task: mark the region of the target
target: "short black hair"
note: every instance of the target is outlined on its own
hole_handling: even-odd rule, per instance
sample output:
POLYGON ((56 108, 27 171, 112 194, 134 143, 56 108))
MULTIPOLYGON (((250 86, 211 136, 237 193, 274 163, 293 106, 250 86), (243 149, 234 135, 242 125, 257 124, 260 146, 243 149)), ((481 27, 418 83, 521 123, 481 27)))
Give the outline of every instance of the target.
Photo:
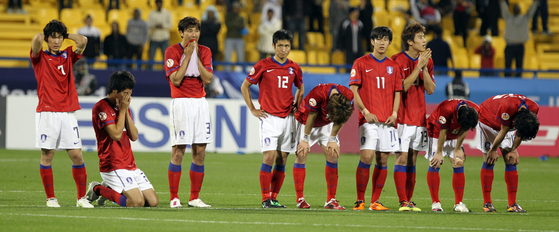
POLYGON ((276 31, 273 35, 273 42, 274 46, 279 40, 289 40, 291 45, 293 42, 293 35, 289 31, 281 29, 283 30, 281 30, 276 31))
POLYGON ((45 26, 43 30, 44 38, 45 41, 48 41, 48 38, 55 35, 55 33, 58 33, 63 36, 64 39, 68 38, 68 30, 64 23, 55 19, 53 19, 45 26))
POLYGON ((462 129, 466 130, 470 130, 474 129, 477 125, 479 120, 479 116, 477 111, 472 107, 467 105, 464 105, 458 109, 458 123, 461 127, 462 129))
POLYGON ((201 30, 201 24, 199 20, 197 18, 188 16, 179 21, 178 28, 179 32, 183 32, 188 29, 192 27, 194 27, 198 29, 199 30, 201 30))
POLYGON ((336 93, 331 95, 327 104, 328 119, 333 122, 337 124, 342 124, 348 121, 353 112, 353 106, 348 98, 342 94, 336 93))
POLYGON ((414 43, 416 34, 423 32, 425 34, 426 31, 424 26, 417 22, 415 22, 404 29, 401 36, 402 37, 403 45, 403 50, 406 51, 410 48, 409 47, 408 41, 410 41, 410 40, 414 43))
POLYGON ((383 26, 379 26, 374 28, 370 35, 372 40, 379 39, 386 37, 390 40, 388 41, 392 41, 393 37, 393 33, 392 31, 389 27, 383 26))
POLYGON ((526 141, 534 139, 538 133, 540 124, 538 119, 536 115, 531 111, 527 109, 523 108, 516 114, 516 118, 514 120, 514 126, 516 130, 516 136, 520 137, 524 141, 526 141))
POLYGON ((113 73, 110 77, 109 84, 108 82, 107 89, 107 93, 110 94, 116 89, 117 93, 121 92, 127 89, 133 89, 135 86, 135 81, 134 77, 130 72, 125 70, 120 70, 122 71, 117 71, 113 73))

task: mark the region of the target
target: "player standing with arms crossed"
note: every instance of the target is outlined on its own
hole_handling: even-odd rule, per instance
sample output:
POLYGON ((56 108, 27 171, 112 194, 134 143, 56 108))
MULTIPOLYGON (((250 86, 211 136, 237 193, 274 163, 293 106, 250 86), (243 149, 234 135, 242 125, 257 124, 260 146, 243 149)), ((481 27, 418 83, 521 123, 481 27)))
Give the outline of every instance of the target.
POLYGON ((171 91, 171 128, 172 154, 168 172, 170 195, 170 208, 181 208, 182 205, 178 196, 178 192, 182 170, 182 161, 187 145, 191 145, 192 159, 190 170, 190 176, 191 184, 189 206, 207 208, 211 207, 200 200, 199 196, 204 176, 204 161, 206 154, 206 145, 212 142, 210 122, 209 107, 205 97, 204 85, 210 84, 213 78, 213 72, 211 52, 209 48, 197 43, 200 36, 201 25, 199 20, 193 17, 185 17, 178 23, 178 29, 182 39, 180 43, 173 45, 166 49, 165 54, 166 63, 164 67, 171 91), (186 76, 186 71, 192 55, 195 50, 198 55, 197 66, 200 76, 186 76))
POLYGON ((87 43, 87 38, 80 35, 67 33, 67 27, 61 22, 57 20, 52 20, 45 27, 42 32, 33 37, 30 57, 38 84, 37 88, 39 101, 36 111, 36 147, 41 148, 40 174, 47 197, 46 207, 60 207, 54 193, 53 178, 51 165, 56 149, 65 149, 72 161, 72 172, 77 188, 77 201, 76 206, 86 208, 93 208, 85 196, 86 194, 87 174, 81 150, 82 144, 79 135, 78 123, 75 117, 75 111, 80 109, 73 73, 73 64, 81 58, 87 43), (59 50, 65 38, 72 40, 76 43, 77 51, 72 51, 72 46, 59 50), (43 41, 47 42, 48 50, 42 51, 43 41))
POLYGON ((298 64, 286 58, 290 52, 293 39, 291 33, 285 30, 278 30, 273 35, 273 46, 275 50, 275 56, 261 60, 255 65, 241 86, 243 97, 251 113, 261 121, 260 132, 261 145, 264 155, 259 177, 262 195, 262 208, 286 208, 277 201, 277 197, 285 177, 285 168, 287 157, 294 149, 295 142, 294 133, 295 121, 293 111, 300 103, 303 97, 304 91, 302 71, 298 64), (259 97, 260 109, 256 109, 252 102, 249 86, 259 84, 259 97), (298 88, 294 98, 292 94, 293 84, 298 88), (276 165, 272 174, 272 166, 275 160, 276 165))
POLYGON ((433 71, 433 63, 430 49, 426 49, 425 31, 425 27, 417 22, 406 27, 401 35, 404 42, 404 51, 394 55, 392 59, 398 63, 404 77, 402 99, 398 114, 398 133, 400 141, 400 150, 395 153, 395 158, 394 179, 400 204, 399 211, 422 211, 411 200, 413 195, 416 181, 416 162, 419 151, 426 151, 428 139, 426 125, 426 111, 425 92, 430 95, 434 92, 436 86, 433 71))
POLYGON ((311 90, 301 103, 295 115, 297 122, 296 141, 300 141, 297 147, 295 162, 293 169, 293 175, 297 197, 297 208, 310 208, 310 206, 306 201, 303 194, 306 171, 305 165, 307 156, 311 147, 318 142, 322 149, 326 157, 326 162, 325 173, 327 185, 327 200, 324 207, 328 209, 345 210, 344 206, 340 206, 336 196, 338 181, 338 160, 340 153, 338 134, 344 123, 348 121, 353 112, 353 92, 345 86, 334 84, 320 84, 311 90))
POLYGON ((393 35, 390 28, 382 26, 374 28, 371 34, 371 42, 374 48, 373 53, 364 56, 356 60, 352 68, 349 84, 355 98, 355 104, 359 111, 359 130, 361 157, 356 173, 357 199, 353 210, 364 210, 364 196, 368 183, 370 166, 375 157, 376 163, 372 178, 373 192, 369 210, 389 210, 378 201, 385 183, 387 172, 387 161, 389 153, 399 150, 398 136, 395 127, 402 89, 402 77, 398 64, 389 58, 385 54, 392 41, 393 35))
POLYGON ((538 132, 540 124, 538 120, 537 115, 539 108, 538 104, 532 100, 522 95, 514 94, 504 94, 492 97, 486 100, 481 104, 480 121, 476 129, 479 131, 479 140, 478 149, 483 152, 484 160, 480 176, 484 200, 484 204, 483 208, 485 212, 496 212, 491 199, 491 193, 494 174, 493 171, 494 165, 498 158, 497 148, 499 148, 503 157, 505 164, 505 181, 507 185, 508 201, 507 212, 513 212, 526 213, 516 202, 516 197, 518 182, 517 164, 519 163, 519 156, 517 149, 520 145, 522 141, 527 141, 535 138, 538 132))

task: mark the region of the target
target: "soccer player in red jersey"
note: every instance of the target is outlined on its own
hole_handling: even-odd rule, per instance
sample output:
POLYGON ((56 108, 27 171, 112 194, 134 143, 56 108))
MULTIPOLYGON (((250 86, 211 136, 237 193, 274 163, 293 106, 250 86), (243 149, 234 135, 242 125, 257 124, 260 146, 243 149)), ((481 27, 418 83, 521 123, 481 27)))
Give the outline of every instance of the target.
POLYGON ((325 173, 327 185, 327 199, 324 207, 327 209, 346 210, 344 207, 339 205, 339 201, 335 198, 338 184, 338 160, 340 153, 338 134, 344 123, 348 121, 353 111, 353 92, 345 86, 334 84, 320 84, 311 90, 301 103, 295 115, 297 123, 296 141, 300 141, 297 147, 295 162, 293 169, 293 174, 297 199, 297 208, 310 208, 310 206, 306 201, 303 194, 306 171, 305 166, 307 155, 311 147, 318 142, 322 149, 326 157, 326 162, 325 173))
POLYGON ((295 141, 294 133, 295 121, 293 113, 303 98, 304 90, 302 75, 302 71, 298 64, 286 58, 290 52, 293 39, 292 34, 284 29, 274 32, 272 44, 275 50, 275 56, 264 59, 256 63, 243 83, 240 89, 250 112, 261 121, 260 135, 262 151, 264 155, 260 173, 260 183, 262 195, 262 208, 286 208, 276 200, 285 177, 285 168, 287 157, 294 149, 295 141), (259 84, 259 99, 260 109, 255 108, 252 102, 250 90, 250 85, 259 84), (292 93, 293 84, 298 88, 294 97, 292 93), (272 166, 275 160, 275 167, 272 174, 272 166))
POLYGON ((432 200, 432 211, 443 211, 439 197, 440 178, 439 173, 440 167, 444 161, 444 156, 448 157, 453 167, 453 187, 455 194, 455 202, 454 211, 461 212, 470 212, 463 202, 463 197, 465 184, 464 163, 466 157, 463 150, 463 142, 467 135, 468 131, 474 129, 478 123, 478 118, 479 106, 469 100, 450 99, 440 103, 427 119, 427 127, 429 139, 429 148, 425 157, 430 160, 430 165, 427 176, 427 181, 432 200))
POLYGON ((165 63, 164 67, 171 91, 171 128, 172 154, 168 172, 170 195, 170 208, 182 208, 178 193, 180 179, 182 171, 182 160, 186 151, 187 145, 191 145, 192 161, 189 174, 191 183, 189 206, 206 208, 211 207, 200 200, 199 196, 204 176, 204 161, 206 154, 206 145, 212 142, 210 122, 209 107, 205 97, 204 85, 210 84, 213 78, 212 56, 209 47, 197 44, 200 36, 201 25, 199 20, 193 17, 185 17, 178 23, 178 29, 182 39, 180 43, 171 46, 165 50, 165 63), (186 76, 186 71, 192 55, 195 50, 198 55, 197 67, 201 76, 186 76))
POLYGON ((131 149, 130 140, 136 141, 138 137, 138 131, 131 116, 129 105, 131 101, 131 96, 135 83, 134 77, 127 71, 117 71, 111 75, 107 88, 108 95, 103 99, 97 102, 92 109, 92 121, 96 136, 101 177, 103 178, 103 185, 96 181, 92 181, 89 186, 87 195, 90 202, 97 200, 100 196, 104 196, 97 203, 103 207, 106 199, 115 202, 124 207, 142 207, 147 204, 152 207, 157 206, 159 201, 157 195, 145 174, 137 166, 131 149))
POLYGON ((61 207, 54 195, 53 177, 51 163, 55 153, 55 149, 65 149, 72 160, 72 172, 77 188, 77 201, 76 206, 86 208, 94 208, 85 197, 86 193, 87 175, 81 150, 82 144, 79 135, 78 124, 74 114, 80 108, 73 72, 73 65, 81 58, 87 42, 87 38, 80 35, 67 33, 67 27, 61 22, 57 20, 52 20, 45 27, 42 33, 37 34, 33 39, 30 53, 30 57, 38 84, 37 88, 39 101, 36 111, 36 147, 41 148, 40 174, 47 197, 47 207, 61 207), (71 46, 61 50, 64 39, 73 40, 76 44, 77 50, 73 51, 71 46), (47 50, 42 50, 43 41, 47 43, 47 50))
POLYGON ((351 71, 349 84, 355 98, 355 104, 359 111, 359 130, 361 157, 356 173, 357 199, 353 210, 364 210, 364 196, 369 178, 369 171, 373 158, 377 159, 372 179, 373 191, 369 210, 389 210, 378 201, 385 183, 387 172, 387 161, 389 153, 397 151, 399 147, 398 136, 395 127, 402 89, 402 76, 398 64, 384 54, 391 43, 393 34, 390 28, 382 26, 374 28, 371 34, 371 42, 374 47, 373 53, 364 56, 356 60, 351 71))
POLYGON ((418 152, 427 150, 427 143, 428 139, 426 125, 426 113, 425 92, 430 95, 434 92, 435 87, 435 80, 433 72, 433 63, 430 49, 426 49, 425 31, 425 27, 417 22, 406 27, 401 35, 404 42, 404 51, 394 55, 392 59, 398 63, 404 77, 402 99, 399 109, 398 116, 398 134, 400 141, 400 150, 395 153, 395 158, 394 179, 400 204, 399 211, 422 211, 411 200, 413 195, 416 181, 416 163, 418 152))
POLYGON ((479 132, 479 143, 477 148, 483 152, 484 160, 480 176, 484 200, 484 204, 483 208, 485 212, 496 212, 491 199, 492 184, 494 175, 493 171, 494 165, 499 156, 497 150, 499 148, 504 159, 505 165, 505 181, 507 185, 508 199, 508 204, 507 211, 525 213, 526 211, 521 208, 516 202, 516 197, 518 182, 517 164, 519 163, 519 156, 517 149, 520 145, 522 141, 528 141, 536 137, 540 124, 538 120, 537 115, 539 108, 538 104, 532 100, 522 95, 514 94, 505 94, 492 97, 484 101, 481 105, 480 118, 480 122, 476 128, 479 132))

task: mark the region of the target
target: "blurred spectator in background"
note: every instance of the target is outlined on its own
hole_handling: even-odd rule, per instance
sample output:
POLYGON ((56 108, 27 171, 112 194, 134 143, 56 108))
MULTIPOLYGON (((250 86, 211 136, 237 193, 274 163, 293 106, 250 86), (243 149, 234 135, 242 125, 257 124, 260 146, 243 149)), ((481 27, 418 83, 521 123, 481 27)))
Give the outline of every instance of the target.
MULTIPOLYGON (((237 51, 236 52, 237 58, 237 62, 244 62, 245 54, 245 43, 243 37, 248 31, 246 27, 245 20, 239 13, 241 5, 237 2, 233 2, 233 11, 227 13, 225 18, 225 22, 227 29, 225 44, 225 62, 231 62, 232 58, 233 50, 237 51)), ((231 67, 226 65, 226 71, 231 71, 231 67)))
POLYGON ((120 0, 109 0, 108 9, 107 7, 107 12, 111 10, 112 9, 120 9, 120 0))
POLYGON ((258 41, 257 48, 260 53, 261 60, 267 57, 267 55, 273 56, 275 52, 273 45, 273 34, 282 28, 281 22, 278 18, 274 17, 274 11, 270 8, 267 13, 267 17, 265 21, 261 21, 257 31, 258 31, 259 37, 258 41))
POLYGON ((218 45, 218 41, 217 37, 219 32, 221 28, 221 24, 219 20, 219 13, 217 9, 214 5, 209 5, 202 16, 201 28, 201 32, 199 40, 199 44, 207 46, 211 51, 213 59, 218 60, 219 54, 220 54, 218 45))
POLYGON ((476 9, 478 16, 482 21, 479 34, 480 36, 484 36, 487 34, 487 30, 490 29, 493 37, 499 36, 498 19, 501 15, 500 10, 499 0, 476 0, 476 9))
POLYGON ((440 28, 439 24, 441 21, 441 16, 440 12, 431 5, 428 0, 418 0, 416 3, 416 0, 410 0, 410 10, 415 20, 425 26, 427 32, 435 30, 435 28, 440 28))
POLYGON ((59 11, 60 11, 65 8, 72 8, 73 0, 59 0, 59 11))
POLYGON ((274 17, 281 21, 282 21, 282 0, 268 0, 263 4, 261 12, 261 21, 266 20, 268 10, 272 9, 274 12, 274 17))
POLYGON ((78 29, 78 35, 82 35, 87 37, 87 43, 86 48, 83 54, 83 56, 89 59, 96 59, 100 54, 101 46, 101 42, 100 40, 101 34, 100 30, 96 27, 92 25, 93 20, 91 16, 89 15, 88 14, 84 20, 85 26, 82 27, 78 29))
MULTIPOLYGON (((329 25, 333 43, 332 50, 333 51, 335 50, 338 43, 337 41, 339 29, 343 21, 348 18, 349 14, 348 10, 349 8, 349 2, 346 0, 331 0, 329 10, 329 25)), ((370 38, 370 34, 368 37, 370 38)))
POLYGON ((468 30, 468 26, 470 19, 472 8, 472 3, 468 0, 456 0, 456 4, 454 9, 453 18, 454 26, 455 28, 454 35, 462 35, 463 39, 463 46, 466 47, 467 45, 468 30))
POLYGON ((362 38, 364 42, 366 45, 366 51, 372 51, 372 49, 370 39, 371 33, 373 29, 373 23, 372 19, 373 11, 373 6, 370 0, 361 0, 359 7, 360 12, 359 13, 359 20, 362 22, 363 26, 363 34, 362 38))
POLYGON ((324 27, 323 29, 324 23, 324 19, 323 8, 322 3, 323 5, 324 0, 308 0, 310 1, 310 5, 309 12, 310 10, 309 19, 309 30, 307 31, 315 32, 319 32, 323 34, 324 34, 324 27), (314 25, 315 20, 317 23, 317 28, 315 28, 315 23, 314 25))
MULTIPOLYGON (((529 33, 528 24, 537 10, 538 4, 538 0, 534 1, 532 5, 525 15, 521 15, 520 5, 516 4, 513 7, 513 14, 510 13, 507 3, 503 0, 500 0, 501 8, 501 13, 506 25, 504 38, 507 44, 505 50, 505 68, 509 70, 512 66, 512 60, 515 59, 516 68, 517 72, 512 76, 521 77, 522 74, 524 53, 525 51, 524 44, 529 38, 529 33)), ((505 76, 511 76, 511 72, 505 72, 505 76)))
POLYGON ((463 81, 462 76, 462 71, 460 70, 455 70, 455 76, 452 82, 449 82, 446 87, 446 95, 448 99, 463 99, 468 100, 470 95, 470 91, 469 87, 467 83, 463 81))
POLYGON ((215 75, 214 74, 212 80, 210 84, 204 86, 204 87, 206 94, 205 98, 218 98, 223 95, 224 91, 224 89, 219 78, 215 75))
MULTIPOLYGON (((165 51, 169 46, 170 32, 169 30, 172 28, 173 24, 170 12, 162 7, 163 5, 162 0, 157 0, 155 1, 157 9, 150 12, 148 20, 148 24, 151 30, 150 42, 149 49, 149 56, 150 62, 154 60, 156 51, 158 48, 161 52, 163 58, 165 51)), ((148 69, 152 70, 152 65, 148 65, 148 69)))
MULTIPOLYGON (((116 21, 111 24, 112 28, 112 33, 106 37, 105 37, 103 45, 103 50, 105 54, 109 60, 114 59, 125 59, 127 55, 127 49, 129 46, 125 36, 120 34, 119 25, 116 21)), ((124 69, 125 65, 121 63, 112 63, 114 64, 109 63, 108 66, 109 67, 120 69, 124 69)))
MULTIPOLYGON (((480 54, 481 56, 481 69, 493 69, 494 67, 495 48, 492 46, 491 41, 492 43, 492 38, 490 35, 486 35, 483 42, 475 51, 476 54, 480 54)), ((480 76, 493 76, 497 75, 493 72, 489 71, 482 71, 481 73, 480 71, 480 76)))
POLYGON ((11 14, 12 13, 25 14, 29 13, 23 9, 22 6, 22 0, 8 0, 8 6, 7 13, 11 14), (17 10, 15 9, 17 6, 17 10))
POLYGON ((304 1, 300 0, 285 0, 283 6, 283 14, 285 21, 286 25, 284 25, 288 31, 290 31, 295 38, 295 32, 298 32, 299 41, 298 50, 305 50, 306 32, 307 31, 306 26, 306 20, 305 18, 310 7, 308 0, 304 1))
MULTIPOLYGON (((444 17, 450 15, 454 10, 456 4, 456 0, 440 0, 435 4, 436 8, 440 13, 442 17, 444 17)), ((432 5, 432 1, 430 0, 428 4, 432 5)))
MULTIPOLYGON (((128 21, 126 33, 126 38, 129 45, 128 50, 127 58, 132 59, 135 57, 136 60, 141 60, 143 52, 144 47, 148 39, 149 33, 149 28, 146 22, 141 19, 141 13, 140 9, 135 9, 133 14, 133 18, 128 21)), ((131 68, 132 64, 127 67, 131 68)), ((141 67, 137 67, 138 69, 141 67)))
POLYGON ((95 75, 89 73, 88 65, 86 59, 82 58, 76 62, 73 67, 75 82, 78 95, 94 95, 96 90, 98 86, 97 79, 95 75))
MULTIPOLYGON (((363 25, 359 18, 359 8, 355 7, 349 8, 349 18, 343 21, 340 27, 337 41, 338 43, 336 47, 337 49, 345 51, 346 64, 353 64, 356 59, 364 55, 363 42, 362 44, 363 36, 363 25)), ((370 35, 369 40, 370 42, 370 35)))
MULTIPOLYGON (((431 41, 427 43, 427 48, 430 48, 432 52, 432 57, 433 63, 436 68, 443 68, 448 69, 448 60, 453 62, 451 50, 449 44, 443 40, 442 33, 442 28, 438 27, 434 29, 435 37, 431 41)), ((435 70, 435 74, 447 74, 447 71, 435 70)))
POLYGON ((538 19, 537 21, 538 15, 541 15, 542 33, 546 35, 550 35, 553 34, 549 31, 548 26, 549 13, 547 0, 539 0, 539 5, 535 14, 532 20, 532 27, 531 29, 533 34, 536 34, 538 31, 538 19))

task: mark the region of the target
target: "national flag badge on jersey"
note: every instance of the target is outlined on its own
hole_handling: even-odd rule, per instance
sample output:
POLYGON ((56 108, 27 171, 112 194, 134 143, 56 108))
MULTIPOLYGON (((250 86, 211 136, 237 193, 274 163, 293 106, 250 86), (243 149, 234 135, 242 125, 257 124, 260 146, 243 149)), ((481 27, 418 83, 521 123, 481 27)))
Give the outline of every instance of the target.
POLYGON ((387 71, 390 76, 393 72, 393 67, 389 66, 388 65, 387 70, 387 71))
POLYGON ((173 66, 174 65, 174 61, 172 59, 168 59, 166 63, 167 63, 167 67, 169 67, 169 68, 173 66))
POLYGON ((503 113, 501 117, 504 121, 505 119, 505 121, 510 119, 510 115, 507 113, 503 113))
POLYGON ((99 115, 100 120, 103 121, 107 119, 107 114, 104 112, 100 112, 99 115))

